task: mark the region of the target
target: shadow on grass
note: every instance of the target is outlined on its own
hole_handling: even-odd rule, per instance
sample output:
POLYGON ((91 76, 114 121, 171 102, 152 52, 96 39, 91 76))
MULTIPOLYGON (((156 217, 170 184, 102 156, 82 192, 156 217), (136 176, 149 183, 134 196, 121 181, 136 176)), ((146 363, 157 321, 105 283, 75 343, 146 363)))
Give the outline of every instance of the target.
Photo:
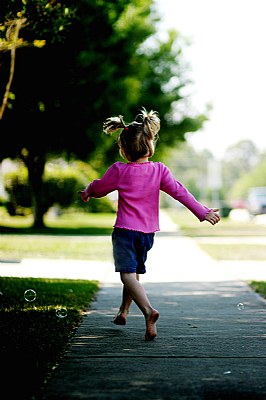
POLYGON ((32 235, 36 234, 36 235, 40 234, 45 235, 110 235, 113 229, 112 227, 109 228, 99 227, 54 227, 35 228, 31 227, 14 227, 0 226, 0 233, 7 234, 19 234, 28 235, 26 234, 32 235))

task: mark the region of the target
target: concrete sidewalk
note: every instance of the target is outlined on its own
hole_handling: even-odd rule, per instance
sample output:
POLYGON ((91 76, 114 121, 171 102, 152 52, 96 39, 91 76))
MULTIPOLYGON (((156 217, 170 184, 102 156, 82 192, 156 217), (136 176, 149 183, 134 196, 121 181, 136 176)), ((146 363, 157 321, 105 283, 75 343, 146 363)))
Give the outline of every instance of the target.
POLYGON ((163 214, 162 232, 156 234, 154 246, 149 255, 147 264, 147 274, 141 278, 153 306, 159 310, 160 316, 157 324, 158 336, 152 343, 144 340, 145 326, 144 319, 138 308, 133 303, 126 326, 116 326, 112 322, 120 304, 122 288, 118 274, 114 272, 113 263, 92 262, 71 260, 24 260, 20 262, 0 263, 0 276, 23 276, 99 280, 102 285, 95 301, 85 315, 83 322, 76 333, 71 346, 49 382, 42 400, 82 400, 86 399, 113 400, 266 400, 266 302, 248 287, 246 279, 266 279, 266 269, 251 261, 243 267, 235 268, 235 264, 217 263, 201 250, 193 240, 180 235, 177 228, 163 214))
POLYGON ((157 324, 158 336, 152 343, 144 340, 145 326, 144 319, 137 307, 133 304, 126 326, 115 326, 112 321, 121 301, 121 284, 117 273, 107 267, 101 290, 91 308, 86 314, 82 324, 77 331, 71 346, 48 385, 42 400, 76 400, 80 399, 115 400, 173 400, 266 400, 266 302, 252 291, 247 284, 221 265, 215 262, 199 249, 193 240, 179 236, 176 231, 158 233, 147 263, 147 272, 142 281, 153 306, 159 310, 160 316, 157 324))
POLYGON ((144 338, 145 324, 142 316, 137 308, 133 306, 126 326, 117 326, 112 323, 113 316, 120 301, 121 286, 116 284, 105 285, 77 332, 69 351, 51 379, 43 399, 48 400, 97 399, 132 399, 137 400, 166 399, 191 400, 206 399, 211 400, 266 399, 266 359, 265 302, 257 296, 243 283, 234 281, 218 282, 146 283, 145 287, 152 303, 160 312, 158 323, 158 336, 154 342, 146 342, 144 338))

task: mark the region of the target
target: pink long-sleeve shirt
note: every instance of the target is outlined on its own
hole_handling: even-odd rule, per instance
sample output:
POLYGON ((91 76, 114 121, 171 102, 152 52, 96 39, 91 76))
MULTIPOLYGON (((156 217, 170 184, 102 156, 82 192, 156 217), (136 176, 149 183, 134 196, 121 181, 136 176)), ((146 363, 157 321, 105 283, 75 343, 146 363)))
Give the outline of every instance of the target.
POLYGON ((140 163, 133 162, 127 163, 117 162, 111 165, 101 179, 95 180, 88 185, 84 192, 87 199, 91 197, 98 198, 102 197, 113 191, 118 190, 118 207, 116 220, 114 226, 115 227, 139 231, 146 233, 156 232, 160 230, 159 223, 159 201, 160 191, 163 191, 187 207, 201 222, 211 210, 198 202, 190 192, 178 181, 174 177, 168 167, 160 162, 150 162, 140 163))

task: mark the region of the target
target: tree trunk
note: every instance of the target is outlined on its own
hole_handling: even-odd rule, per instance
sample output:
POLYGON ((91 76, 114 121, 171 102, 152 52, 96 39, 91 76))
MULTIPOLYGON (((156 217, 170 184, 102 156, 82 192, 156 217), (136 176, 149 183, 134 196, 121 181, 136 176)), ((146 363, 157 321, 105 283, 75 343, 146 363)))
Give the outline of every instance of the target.
POLYGON ((44 155, 31 154, 29 150, 23 149, 22 159, 26 166, 28 170, 28 176, 30 188, 31 188, 32 204, 34 218, 33 227, 36 228, 41 228, 45 227, 43 219, 44 215, 43 198, 43 177, 45 164, 46 160, 44 155))

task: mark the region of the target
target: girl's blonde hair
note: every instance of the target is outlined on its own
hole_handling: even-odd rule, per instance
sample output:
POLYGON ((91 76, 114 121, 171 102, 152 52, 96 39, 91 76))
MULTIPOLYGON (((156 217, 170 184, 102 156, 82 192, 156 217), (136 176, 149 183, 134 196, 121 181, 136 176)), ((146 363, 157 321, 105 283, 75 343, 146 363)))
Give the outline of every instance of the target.
POLYGON ((133 162, 143 157, 149 157, 153 156, 155 149, 155 144, 158 138, 158 134, 160 129, 160 120, 157 112, 152 110, 149 112, 143 107, 140 113, 136 117, 134 121, 127 125, 125 123, 122 115, 115 117, 107 118, 103 125, 103 131, 107 134, 111 135, 117 131, 122 129, 118 137, 118 144, 120 148, 120 154, 128 159, 128 160, 133 162))

